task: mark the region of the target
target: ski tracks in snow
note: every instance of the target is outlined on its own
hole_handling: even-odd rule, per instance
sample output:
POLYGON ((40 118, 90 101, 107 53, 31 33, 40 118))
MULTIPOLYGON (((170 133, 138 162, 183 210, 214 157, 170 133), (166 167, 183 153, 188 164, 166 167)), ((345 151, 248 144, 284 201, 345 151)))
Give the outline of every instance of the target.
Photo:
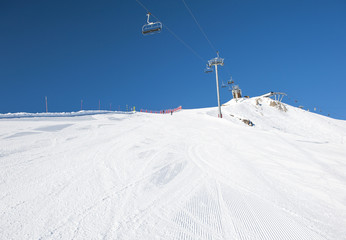
MULTIPOLYGON (((210 196, 216 202, 218 202, 218 209, 223 212, 217 215, 222 216, 221 222, 223 231, 222 239, 292 239, 298 239, 302 240, 309 239, 325 239, 300 221, 296 216, 290 214, 286 211, 275 204, 261 197, 250 189, 239 185, 235 175, 224 176, 225 169, 218 169, 218 167, 225 167, 217 164, 217 158, 214 162, 210 162, 210 155, 203 159, 203 155, 214 154, 216 153, 206 153, 204 149, 211 149, 198 144, 190 146, 189 153, 190 158, 204 173, 205 171, 210 179, 209 183, 214 181, 216 183, 208 187, 215 190, 210 192, 210 196)), ((250 169, 243 163, 239 163, 236 170, 245 174, 254 173, 250 167, 250 169)), ((221 237, 215 234, 209 239, 218 239, 221 237)), ((258 176, 254 175, 253 178, 261 180, 258 176)), ((264 189, 272 186, 262 186, 264 189)), ((265 182, 260 183, 265 185, 265 182)), ((238 159, 241 161, 244 159, 238 159)))

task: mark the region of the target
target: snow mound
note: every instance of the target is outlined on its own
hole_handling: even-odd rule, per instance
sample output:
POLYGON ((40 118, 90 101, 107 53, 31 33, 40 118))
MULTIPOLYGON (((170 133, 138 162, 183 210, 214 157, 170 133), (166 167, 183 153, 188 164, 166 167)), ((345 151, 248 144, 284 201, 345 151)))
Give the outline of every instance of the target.
POLYGON ((284 103, 276 101, 267 97, 255 97, 249 99, 243 98, 236 101, 234 99, 224 104, 223 111, 223 117, 229 120, 240 119, 248 119, 259 129, 270 131, 278 131, 299 136, 315 139, 336 142, 343 142, 343 138, 346 134, 346 131, 339 132, 341 128, 345 128, 345 121, 337 120, 310 112, 304 110, 299 108, 293 107, 284 103))

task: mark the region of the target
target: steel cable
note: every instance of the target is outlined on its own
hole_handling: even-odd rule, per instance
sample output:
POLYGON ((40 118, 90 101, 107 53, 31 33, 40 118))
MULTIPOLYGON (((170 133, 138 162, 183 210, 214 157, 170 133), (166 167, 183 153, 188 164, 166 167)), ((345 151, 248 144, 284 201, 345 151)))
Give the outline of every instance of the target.
POLYGON ((207 36, 205 32, 199 23, 194 15, 191 10, 186 3, 185 0, 182 0, 182 1, 184 4, 186 8, 194 20, 199 29, 202 33, 205 38, 208 42, 210 46, 214 52, 217 52, 216 48, 214 46, 207 36))

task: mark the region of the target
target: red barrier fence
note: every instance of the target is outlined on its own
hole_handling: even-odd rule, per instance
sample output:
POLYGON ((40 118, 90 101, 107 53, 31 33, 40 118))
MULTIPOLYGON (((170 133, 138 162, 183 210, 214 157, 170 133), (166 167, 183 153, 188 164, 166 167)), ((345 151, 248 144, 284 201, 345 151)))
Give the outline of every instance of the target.
POLYGON ((180 106, 174 109, 169 109, 157 111, 150 110, 144 109, 140 109, 140 112, 152 113, 161 114, 172 113, 178 111, 182 109, 182 106, 180 106))

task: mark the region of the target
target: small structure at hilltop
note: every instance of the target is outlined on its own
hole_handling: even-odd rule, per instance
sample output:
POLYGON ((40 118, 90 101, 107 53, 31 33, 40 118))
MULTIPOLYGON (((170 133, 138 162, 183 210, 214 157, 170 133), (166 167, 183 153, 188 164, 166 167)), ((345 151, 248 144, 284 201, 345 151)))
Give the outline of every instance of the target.
POLYGON ((274 97, 274 100, 280 102, 282 102, 283 97, 286 96, 287 96, 287 94, 279 92, 269 92, 269 93, 262 95, 262 97, 266 97, 270 98, 274 97))
POLYGON ((237 100, 238 98, 242 98, 242 94, 241 90, 238 85, 233 85, 232 88, 232 92, 233 98, 237 100))
MULTIPOLYGON (((260 97, 270 98, 271 100, 269 104, 272 107, 274 107, 278 109, 279 110, 286 112, 287 110, 286 106, 282 103, 282 100, 284 96, 287 96, 287 94, 279 92, 270 92, 268 93, 263 95, 260 97)), ((257 98, 259 99, 256 99, 256 105, 261 105, 262 98, 261 100, 261 98, 257 98)))

